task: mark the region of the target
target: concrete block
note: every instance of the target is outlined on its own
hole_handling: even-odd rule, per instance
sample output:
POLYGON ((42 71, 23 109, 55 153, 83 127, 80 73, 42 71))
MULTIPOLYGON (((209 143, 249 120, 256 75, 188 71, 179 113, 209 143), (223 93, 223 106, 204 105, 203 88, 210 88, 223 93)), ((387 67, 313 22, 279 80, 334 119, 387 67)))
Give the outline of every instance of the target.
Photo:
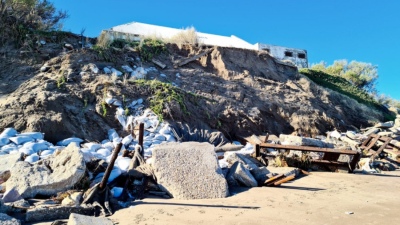
POLYGON ((394 126, 394 122, 392 121, 388 121, 386 122, 382 122, 375 124, 375 126, 373 127, 379 128, 383 128, 387 129, 385 128, 390 128, 394 126))
POLYGON ((10 189, 15 188, 23 198, 32 198, 36 195, 39 194, 48 196, 55 195, 59 192, 65 191, 71 188, 81 179, 85 172, 86 168, 85 162, 82 154, 78 148, 71 144, 66 149, 62 150, 60 154, 51 156, 39 163, 32 165, 26 162, 18 162, 10 169, 11 175, 6 184, 6 189, 10 189))
POLYGON ((218 164, 217 157, 214 150, 214 146, 208 143, 188 142, 182 143, 166 143, 156 146, 153 151, 153 157, 154 159, 153 166, 157 181, 161 189, 178 199, 198 199, 223 198, 228 196, 229 192, 227 183, 218 164))
POLYGON ((281 141, 282 144, 291 145, 306 146, 310 146, 326 148, 332 148, 334 147, 333 144, 322 141, 317 139, 302 137, 291 135, 287 135, 281 134, 279 137, 281 141))
POLYGON ((0 158, 0 172, 2 175, 5 171, 9 171, 11 167, 13 167, 15 163, 16 163, 22 160, 21 159, 22 153, 16 153, 18 154, 1 155, 0 158))
POLYGON ((253 176, 249 170, 241 163, 237 161, 232 165, 226 179, 232 180, 234 179, 235 180, 241 185, 245 186, 246 187, 257 187, 258 185, 257 181, 253 176))
POLYGON ((56 206, 52 207, 38 208, 29 209, 25 214, 25 221, 28 222, 47 221, 49 220, 68 219, 71 213, 74 213, 88 215, 94 215, 94 208, 92 207, 84 208, 86 207, 64 206, 56 206))
POLYGON ((71 213, 69 217, 69 219, 67 225, 86 225, 90 224, 103 225, 113 225, 114 223, 110 220, 108 218, 100 217, 94 217, 82 215, 74 213, 71 213))
POLYGON ((18 220, 12 217, 7 215, 8 214, 0 213, 0 224, 5 225, 21 225, 21 222, 18 220))

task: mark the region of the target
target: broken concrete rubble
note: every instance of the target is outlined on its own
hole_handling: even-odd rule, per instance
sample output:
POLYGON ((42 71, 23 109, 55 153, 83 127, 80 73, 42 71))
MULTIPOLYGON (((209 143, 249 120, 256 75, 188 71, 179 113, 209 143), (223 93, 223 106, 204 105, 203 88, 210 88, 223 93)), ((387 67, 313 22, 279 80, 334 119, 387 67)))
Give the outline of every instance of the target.
POLYGON ((258 183, 251 173, 243 164, 238 161, 236 161, 232 166, 229 171, 227 175, 227 179, 230 185, 236 186, 237 183, 242 185, 246 187, 257 187, 258 183))
POLYGON ((333 146, 333 144, 327 143, 323 141, 317 139, 302 137, 290 135, 287 135, 281 134, 279 137, 281 141, 282 144, 291 145, 308 146, 312 146, 324 148, 332 148, 333 146))
POLYGON ((182 143, 167 143, 156 146, 153 151, 153 156, 154 160, 153 164, 154 172, 157 178, 157 181, 162 190, 167 192, 177 199, 193 199, 216 198, 223 198, 229 195, 228 187, 227 183, 222 174, 221 168, 218 165, 216 155, 214 151, 214 146, 207 143, 186 142, 182 143))
POLYGON ((21 222, 18 220, 12 217, 7 215, 8 214, 0 213, 0 224, 5 225, 21 225, 21 222))
POLYGON ((71 213, 69 217, 68 224, 66 225, 87 225, 91 224, 102 225, 113 225, 114 223, 108 219, 107 218, 103 218, 87 216, 75 213, 71 213))
POLYGON ((54 155, 44 160, 39 164, 32 165, 26 162, 17 162, 11 169, 11 176, 7 183, 7 189, 15 188, 20 193, 23 198, 31 198, 38 194, 47 196, 56 195, 58 192, 67 190, 74 186, 82 177, 85 173, 86 167, 82 154, 79 150, 79 148, 70 145, 58 155, 54 155), (29 174, 29 176, 24 176, 25 174, 29 174))

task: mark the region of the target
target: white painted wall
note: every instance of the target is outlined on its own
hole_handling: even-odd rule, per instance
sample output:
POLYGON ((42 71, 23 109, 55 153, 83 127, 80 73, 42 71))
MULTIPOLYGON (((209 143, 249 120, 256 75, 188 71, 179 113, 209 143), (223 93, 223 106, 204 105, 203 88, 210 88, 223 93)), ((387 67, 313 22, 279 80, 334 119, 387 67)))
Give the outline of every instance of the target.
POLYGON ((291 48, 280 46, 266 44, 258 43, 256 45, 258 50, 268 50, 271 56, 283 61, 284 60, 288 60, 290 61, 300 68, 307 68, 308 66, 308 57, 307 52, 306 50, 291 48), (289 52, 292 53, 292 56, 286 56, 285 52, 289 52), (302 53, 305 57, 303 58, 299 57, 302 53))
MULTIPOLYGON (((240 48, 256 50, 260 50, 269 49, 269 53, 276 58, 280 60, 288 60, 290 61, 300 68, 304 68, 308 67, 307 52, 306 50, 290 48, 285 47, 281 46, 271 45, 259 43, 253 45, 233 35, 229 37, 225 36, 196 32, 200 43, 205 45, 240 48), (286 56, 285 51, 292 52, 292 57, 286 56), (305 54, 305 58, 299 58, 299 54, 305 54)), ((143 36, 148 36, 162 39, 162 38, 166 39, 171 38, 181 32, 185 29, 178 29, 154 25, 141 23, 137 22, 133 22, 117 26, 111 28, 110 31, 114 31, 129 34, 130 38, 132 35, 143 36)))

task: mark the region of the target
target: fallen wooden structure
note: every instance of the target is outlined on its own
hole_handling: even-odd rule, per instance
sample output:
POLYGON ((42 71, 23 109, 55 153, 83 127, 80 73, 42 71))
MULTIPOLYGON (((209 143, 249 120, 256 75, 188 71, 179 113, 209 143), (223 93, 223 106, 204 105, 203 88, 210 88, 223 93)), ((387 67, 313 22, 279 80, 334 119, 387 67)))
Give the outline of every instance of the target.
POLYGON ((400 162, 400 148, 394 144, 392 142, 393 139, 389 137, 377 135, 378 134, 370 134, 366 140, 361 144, 360 148, 362 149, 365 154, 370 155, 374 158, 378 156, 378 157, 383 153, 390 154, 399 164, 400 162), (378 148, 377 150, 373 149, 376 145, 378 148), (380 146, 379 147, 378 144, 379 142, 380 146))
POLYGON ((279 186, 284 183, 288 182, 300 176, 301 175, 310 175, 310 173, 300 169, 295 169, 294 173, 288 174, 290 175, 280 174, 276 175, 266 180, 263 185, 264 186, 274 187, 279 186))
POLYGON ((190 62, 194 61, 208 54, 214 50, 215 49, 211 48, 209 49, 208 49, 203 52, 191 57, 181 60, 178 61, 174 63, 174 68, 177 68, 187 64, 190 62))
POLYGON ((291 150, 307 152, 315 152, 324 153, 323 158, 321 159, 315 159, 311 160, 311 163, 316 164, 335 167, 344 167, 349 168, 349 172, 353 172, 355 168, 361 157, 361 153, 356 151, 348 150, 344 150, 325 148, 314 147, 306 146, 284 145, 265 143, 260 143, 255 145, 255 157, 261 157, 261 148, 271 148, 278 149, 291 150), (350 163, 344 162, 339 162, 338 160, 341 154, 353 156, 353 158, 350 163))

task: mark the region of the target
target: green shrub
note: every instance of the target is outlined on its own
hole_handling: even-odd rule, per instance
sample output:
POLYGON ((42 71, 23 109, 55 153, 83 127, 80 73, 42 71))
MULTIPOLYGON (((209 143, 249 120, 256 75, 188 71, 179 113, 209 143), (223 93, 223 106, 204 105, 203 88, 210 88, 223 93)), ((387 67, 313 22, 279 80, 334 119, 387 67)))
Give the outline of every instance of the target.
POLYGON ((300 73, 306 76, 313 81, 319 85, 340 93, 354 99, 360 103, 374 108, 383 113, 385 120, 394 120, 395 115, 388 110, 385 106, 376 101, 374 97, 368 93, 363 89, 357 87, 342 77, 333 75, 320 71, 309 69, 304 68, 299 70, 300 73))

